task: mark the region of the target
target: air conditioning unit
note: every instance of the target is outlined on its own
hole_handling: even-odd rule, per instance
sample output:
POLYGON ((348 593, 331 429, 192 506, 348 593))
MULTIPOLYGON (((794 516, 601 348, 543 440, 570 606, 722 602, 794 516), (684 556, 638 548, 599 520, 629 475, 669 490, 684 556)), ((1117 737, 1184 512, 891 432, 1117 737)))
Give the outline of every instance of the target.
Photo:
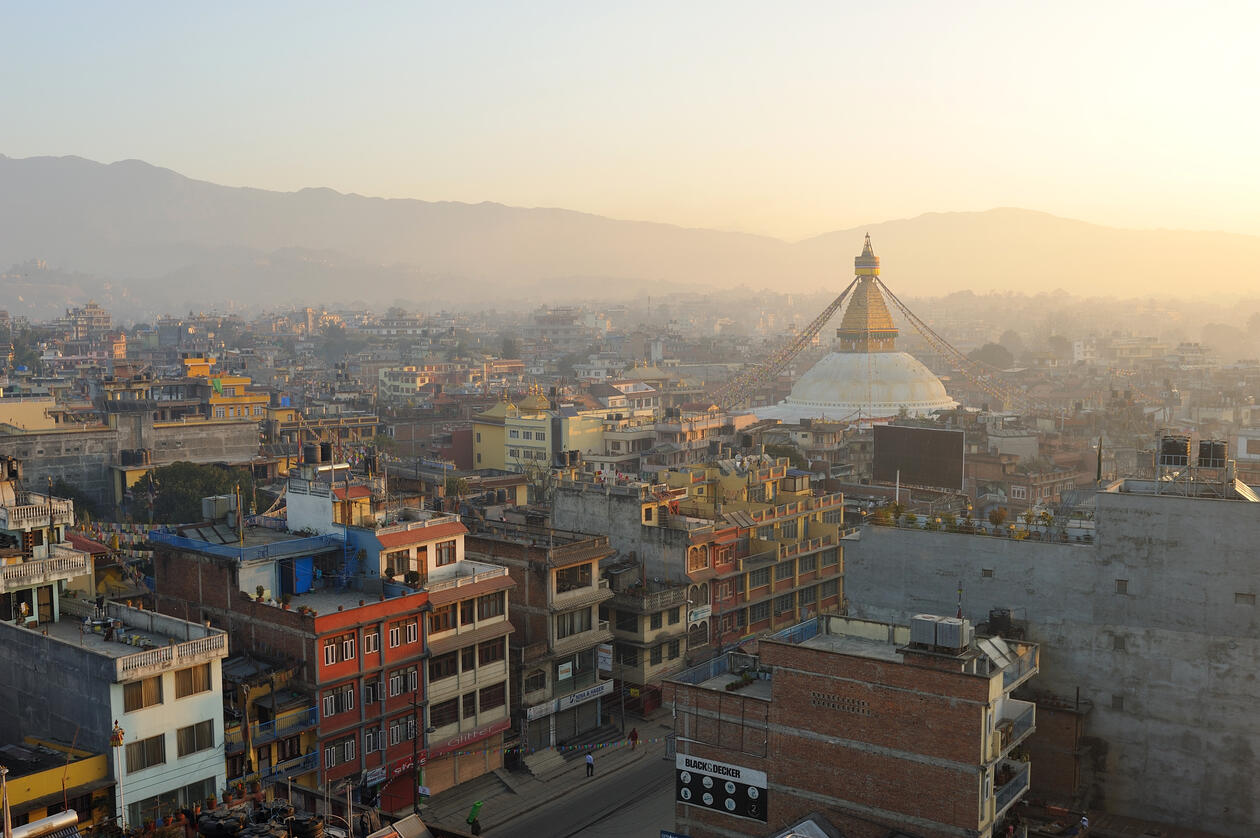
POLYGON ((939 619, 936 624, 936 646, 951 651, 958 651, 963 649, 967 646, 970 635, 970 625, 968 620, 950 617, 939 619))
POLYGON ((940 618, 934 615, 922 614, 914 616, 911 620, 911 644, 930 647, 937 645, 937 624, 940 618))

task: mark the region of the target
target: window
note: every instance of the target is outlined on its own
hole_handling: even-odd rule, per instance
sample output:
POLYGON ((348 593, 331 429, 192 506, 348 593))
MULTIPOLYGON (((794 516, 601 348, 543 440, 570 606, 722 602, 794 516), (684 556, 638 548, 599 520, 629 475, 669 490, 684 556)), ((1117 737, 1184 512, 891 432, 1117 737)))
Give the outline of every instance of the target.
POLYGON ((775 614, 778 615, 790 612, 794 609, 794 595, 791 593, 776 597, 774 604, 775 606, 775 614))
POLYGON ((770 572, 769 568, 761 568, 751 572, 748 577, 749 581, 748 584, 750 589, 761 587, 769 585, 770 579, 770 572))
POLYGON ((325 692, 323 700, 323 708, 325 717, 349 711, 354 709, 354 698, 356 690, 353 684, 347 684, 325 692))
POLYGON ((355 656, 355 648, 356 644, 354 634, 344 636, 342 643, 342 660, 353 660, 355 656))
POLYGON ((429 617, 430 627, 430 634, 434 634, 455 628, 455 610, 456 606, 453 603, 433 609, 429 617))
POLYGON ((404 623, 407 644, 414 643, 418 640, 418 623, 415 618, 404 623))
POLYGON ((644 508, 643 517, 644 522, 650 523, 653 518, 653 507, 649 506, 644 508))
POLYGON ((382 683, 378 681, 369 681, 364 686, 364 704, 367 705, 378 703, 382 698, 382 683))
POLYGON ((520 439, 520 433, 518 429, 509 429, 509 438, 514 439, 520 439))
POLYGON ((663 645, 657 645, 651 649, 650 660, 651 664, 658 665, 662 663, 663 657, 663 645))
POLYGON ((1113 638, 1113 651, 1126 651, 1126 637, 1122 635, 1115 635, 1113 638))
POLYGON ((1023 486, 1011 486, 1011 498, 1020 500, 1027 499, 1027 488, 1023 486))
POLYGON ((395 648, 400 645, 401 639, 401 624, 396 623, 389 626, 389 644, 390 648, 395 648))
POLYGON ((215 406, 215 418, 225 418, 225 408, 222 406, 215 406))
POLYGON ((795 564, 794 560, 786 560, 775 565, 775 577, 776 581, 780 581, 790 579, 794 574, 795 568, 795 564))
POLYGON ((459 661, 457 652, 451 652, 432 658, 429 662, 429 677, 431 683, 455 676, 458 672, 459 661))
POLYGON ((524 431, 521 436, 522 439, 528 440, 532 440, 533 436, 532 431, 524 431))
POLYGON ((708 568, 709 564, 709 554, 705 547, 701 546, 697 546, 689 549, 687 555, 687 569, 689 573, 694 573, 708 568))
POLYGON ((325 748, 325 768, 331 768, 337 765, 355 760, 356 750, 356 737, 352 735, 345 739, 337 742, 325 748))
POLYGON ((1127 586, 1129 580, 1121 579, 1115 579, 1115 593, 1118 594, 1124 595, 1128 593, 1127 586))
POLYGON ((1255 606, 1256 602, 1256 595, 1253 593, 1244 593, 1236 592, 1234 595, 1235 604, 1255 606))
POLYGON ((817 567, 817 554, 802 556, 798 561, 799 573, 803 574, 815 571, 817 567))
POLYGON ((365 633, 363 639, 363 650, 364 654, 372 654, 379 651, 379 633, 374 631, 365 633))
POLYGON ((588 563, 559 569, 556 573, 556 592, 561 593, 590 587, 592 583, 592 566, 588 563))
POLYGON ((415 665, 392 672, 389 677, 389 694, 392 698, 405 692, 414 692, 418 687, 418 669, 415 665))
POLYGON ((370 754, 383 749, 383 742, 382 731, 378 728, 367 728, 364 733, 364 747, 365 753, 370 754))
POLYGON ((1113 694, 1111 700, 1111 710, 1122 711, 1124 710, 1124 697, 1121 695, 1113 694))
POLYGON ((537 690, 545 689, 546 685, 546 673, 542 670, 536 670, 525 677, 523 690, 526 692, 531 692, 537 690))
POLYGON ((662 628, 663 622, 663 612, 657 612, 650 615, 650 630, 656 630, 662 628))
POLYGON ((587 608, 557 615, 555 621, 557 638, 560 639, 588 631, 592 628, 592 608, 587 608))
POLYGON ((452 699, 430 706, 430 723, 432 727, 440 728, 458 722, 459 704, 458 699, 452 699))
POLYGON ((838 565, 839 560, 839 555, 838 548, 831 548, 821 553, 822 561, 822 566, 826 567, 838 565))
POLYGON ((176 671, 175 676, 176 698, 180 698, 197 693, 208 691, 212 688, 211 666, 207 663, 176 671))
POLYGON ((470 599, 459 602, 460 625, 470 625, 474 623, 475 617, 475 600, 470 599))
POLYGON ((796 539, 798 532, 798 521, 794 519, 793 520, 785 521, 780 524, 780 537, 784 539, 796 539))
POLYGON ((506 682, 500 682, 500 683, 486 687, 480 690, 478 694, 480 712, 484 713, 488 711, 504 706, 506 702, 506 682))
POLYGON ((206 720, 199 723, 176 730, 177 746, 177 752, 179 757, 214 747, 214 725, 213 720, 206 720))
POLYGON ((674 660, 678 658, 680 654, 680 641, 675 640, 668 643, 668 656, 670 660, 674 660))
POLYGON ((509 458, 519 458, 519 449, 515 448, 511 448, 509 451, 509 458))
POLYGON ((617 644, 614 649, 616 661, 624 665, 631 666, 638 666, 638 648, 631 646, 626 646, 617 644))
POLYGON ((503 615, 505 612, 505 592, 500 591, 495 593, 484 595, 478 598, 478 620, 484 620, 503 615))
POLYGON ((981 568, 981 574, 982 578, 994 578, 994 569, 990 568, 981 568))
POLYGON ((500 638, 495 640, 484 642, 478 646, 478 655, 479 665, 484 666, 495 662, 504 660, 506 656, 506 638, 500 638))
POLYGON ((760 602, 749 607, 749 618, 750 624, 762 621, 769 618, 770 603, 766 602, 760 602))
POLYGON ((813 603, 817 601, 818 589, 815 587, 810 587, 800 590, 799 595, 801 604, 813 603))
POLYGON ((468 719, 476 716, 476 692, 469 692, 462 697, 463 709, 463 717, 468 719))
POLYGON ((477 432, 475 436, 476 438, 476 442, 480 443, 482 441, 481 438, 481 433, 477 432))
POLYGON ((681 607, 674 607, 668 611, 668 621, 670 625, 677 625, 680 621, 681 607))
POLYGON ((143 740, 126 744, 126 758, 127 772, 131 773, 139 771, 151 766, 165 763, 165 734, 159 734, 143 740))
POLYGON ((638 632, 639 618, 635 612, 619 610, 616 613, 616 619, 615 626, 617 630, 628 632, 638 632))
POLYGON ((446 566, 456 562, 456 540, 449 540, 437 544, 435 553, 436 559, 436 566, 446 566))
POLYGON ((825 598, 836 596, 838 593, 838 582, 835 580, 830 580, 823 583, 820 587, 821 596, 825 598))
POLYGON ((162 689, 161 674, 139 681, 124 684, 124 712, 130 712, 162 703, 162 689))
POLYGON ((757 537, 759 540, 766 541, 773 540, 774 536, 774 529, 773 525, 769 525, 765 526, 757 527, 757 537))
POLYGON ((326 641, 324 648, 324 663, 328 666, 334 665, 337 661, 337 641, 326 641))

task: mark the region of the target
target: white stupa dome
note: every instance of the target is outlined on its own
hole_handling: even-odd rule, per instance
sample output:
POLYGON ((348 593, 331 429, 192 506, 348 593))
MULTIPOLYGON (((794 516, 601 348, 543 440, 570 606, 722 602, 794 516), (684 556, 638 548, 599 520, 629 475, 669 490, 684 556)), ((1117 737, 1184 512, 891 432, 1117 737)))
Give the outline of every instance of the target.
POLYGON ((838 348, 820 360, 798 380, 787 398, 777 405, 755 409, 758 418, 794 423, 804 418, 863 423, 887 421, 902 412, 915 416, 957 406, 937 377, 912 355, 894 350, 897 331, 875 278, 879 272, 879 259, 874 255, 868 235, 861 255, 854 260, 858 281, 850 298, 840 327, 837 331, 838 348))

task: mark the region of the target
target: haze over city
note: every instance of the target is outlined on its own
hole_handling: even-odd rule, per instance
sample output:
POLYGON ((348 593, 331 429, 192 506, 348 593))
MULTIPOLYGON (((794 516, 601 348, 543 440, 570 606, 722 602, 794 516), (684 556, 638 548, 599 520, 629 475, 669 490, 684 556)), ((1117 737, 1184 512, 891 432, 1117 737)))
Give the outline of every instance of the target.
POLYGON ((1194 838, 1260 836, 1260 217, 1260 120, 1255 114, 1260 8, 1253 3, 699 2, 56 4, 0 4, 0 395, 0 838, 1194 838))

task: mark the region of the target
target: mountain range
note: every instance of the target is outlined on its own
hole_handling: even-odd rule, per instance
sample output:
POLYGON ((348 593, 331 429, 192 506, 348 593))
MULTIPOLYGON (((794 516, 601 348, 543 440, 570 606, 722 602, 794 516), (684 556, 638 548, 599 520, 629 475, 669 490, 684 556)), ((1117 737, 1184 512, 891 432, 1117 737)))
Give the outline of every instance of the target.
POLYGON ((440 304, 553 302, 735 287, 808 293, 847 285, 864 234, 870 232, 887 282, 900 296, 930 296, 961 290, 1033 293, 1057 289, 1084 296, 1185 296, 1246 294, 1260 274, 1260 237, 1211 232, 1115 229, 1022 209, 929 214, 787 242, 764 236, 608 218, 569 210, 363 197, 315 187, 289 193, 214 185, 135 160, 103 164, 76 157, 0 157, 0 266, 20 266, 0 275, 0 302, 16 314, 79 303, 87 296, 150 310, 352 302, 380 305, 402 300, 430 309, 440 304), (28 271, 33 259, 47 266, 28 271))

